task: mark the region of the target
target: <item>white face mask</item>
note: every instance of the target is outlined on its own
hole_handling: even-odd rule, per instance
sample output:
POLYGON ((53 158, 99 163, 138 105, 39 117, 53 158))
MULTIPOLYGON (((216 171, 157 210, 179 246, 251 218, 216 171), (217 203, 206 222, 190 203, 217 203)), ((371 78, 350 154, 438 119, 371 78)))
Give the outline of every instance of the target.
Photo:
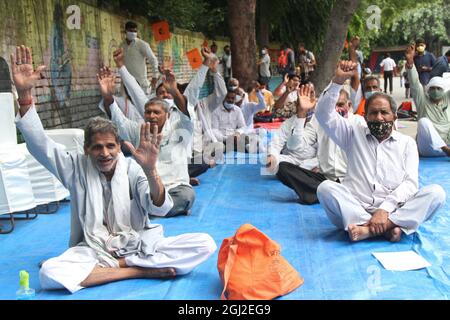
POLYGON ((126 38, 130 41, 134 41, 137 37, 137 32, 128 32, 127 30, 126 34, 126 38))
POLYGON ((235 100, 236 103, 238 103, 244 98, 242 96, 238 95, 236 95, 235 100))
POLYGON ((262 50, 261 52, 264 56, 266 54, 266 50, 262 50))
POLYGON ((232 110, 234 108, 234 104, 229 103, 225 102, 224 105, 225 109, 230 110, 232 110))
POLYGON ((174 106, 174 99, 163 99, 169 106, 169 108, 173 106, 174 106))

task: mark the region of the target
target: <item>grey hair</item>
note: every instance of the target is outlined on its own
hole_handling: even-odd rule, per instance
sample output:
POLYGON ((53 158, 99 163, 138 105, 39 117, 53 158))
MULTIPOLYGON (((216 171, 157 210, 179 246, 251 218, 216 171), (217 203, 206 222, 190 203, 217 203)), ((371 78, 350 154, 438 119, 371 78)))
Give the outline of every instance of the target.
POLYGON ((366 82, 374 80, 377 81, 378 86, 380 86, 380 81, 379 77, 373 75, 369 75, 365 77, 363 81, 364 81, 365 84, 366 82))
POLYGON ((153 105, 158 105, 163 108, 164 112, 168 113, 170 107, 168 103, 162 99, 158 98, 152 98, 145 104, 144 109, 145 110, 148 106, 153 105))
POLYGON ((368 108, 369 106, 372 102, 374 100, 377 98, 382 98, 388 101, 390 105, 391 111, 395 114, 397 113, 397 109, 398 109, 397 105, 395 101, 391 96, 381 92, 376 92, 373 94, 366 100, 364 108, 366 116, 368 113, 368 108))
POLYGON ((93 136, 98 133, 109 133, 114 135, 116 142, 119 143, 119 138, 117 126, 111 121, 101 117, 97 117, 91 118, 88 122, 85 128, 84 133, 85 138, 84 139, 84 147, 88 147, 91 145, 93 136))

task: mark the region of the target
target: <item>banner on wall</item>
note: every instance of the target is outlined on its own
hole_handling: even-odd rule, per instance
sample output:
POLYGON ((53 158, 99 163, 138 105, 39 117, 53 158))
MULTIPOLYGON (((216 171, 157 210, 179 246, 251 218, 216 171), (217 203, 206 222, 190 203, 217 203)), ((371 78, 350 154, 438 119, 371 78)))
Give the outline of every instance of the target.
POLYGON ((171 36, 170 32, 169 23, 166 21, 161 21, 151 25, 155 41, 162 41, 169 40, 171 36))
POLYGON ((196 48, 187 52, 186 53, 190 66, 194 69, 198 69, 202 64, 202 57, 200 51, 196 48))

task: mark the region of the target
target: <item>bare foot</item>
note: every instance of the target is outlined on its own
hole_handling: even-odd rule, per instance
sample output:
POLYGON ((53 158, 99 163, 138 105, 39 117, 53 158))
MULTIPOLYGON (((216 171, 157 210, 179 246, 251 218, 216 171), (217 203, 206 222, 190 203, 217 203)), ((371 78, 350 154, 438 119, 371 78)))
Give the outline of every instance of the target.
POLYGON ((351 241, 358 241, 366 239, 372 237, 372 235, 369 229, 369 227, 365 226, 360 226, 353 224, 348 226, 348 230, 349 236, 351 241))
POLYGON ((400 228, 399 227, 395 227, 392 229, 387 231, 384 235, 390 242, 399 242, 401 239, 401 234, 402 232, 400 228))
POLYGON ((450 157, 450 147, 446 146, 444 147, 442 147, 442 152, 443 150, 446 154, 446 155, 450 157))
POLYGON ((160 278, 164 279, 168 278, 172 278, 176 276, 176 272, 174 268, 146 268, 145 271, 145 278, 160 278))
POLYGON ((199 179, 191 177, 190 180, 190 185, 192 186, 196 186, 200 185, 200 183, 199 179))
POLYGON ((216 165, 216 161, 213 159, 209 161, 209 168, 214 168, 216 165))

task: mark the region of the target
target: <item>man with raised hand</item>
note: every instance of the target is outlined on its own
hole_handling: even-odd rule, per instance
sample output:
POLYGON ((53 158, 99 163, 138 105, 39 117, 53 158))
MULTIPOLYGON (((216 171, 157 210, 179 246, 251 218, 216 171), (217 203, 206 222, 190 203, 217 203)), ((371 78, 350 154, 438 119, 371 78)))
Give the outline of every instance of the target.
POLYGON ((445 80, 441 77, 433 77, 428 83, 424 89, 419 80, 419 75, 414 64, 415 54, 415 49, 414 45, 410 45, 405 53, 407 62, 405 66, 411 89, 411 94, 415 102, 419 121, 418 122, 417 142, 420 156, 427 156, 435 157, 444 156, 450 156, 450 91, 446 91, 445 80))
POLYGON ((381 93, 374 93, 367 101, 365 107, 366 124, 354 124, 335 113, 335 107, 339 92, 345 81, 350 78, 357 69, 356 63, 349 61, 341 61, 335 73, 333 81, 324 91, 317 105, 315 116, 327 135, 347 154, 347 173, 342 184, 331 181, 324 181, 318 186, 317 196, 332 223, 348 232, 352 241, 358 241, 371 237, 384 235, 391 242, 400 241, 402 231, 408 234, 414 233, 423 222, 431 218, 446 200, 446 193, 440 185, 430 185, 418 190, 418 170, 419 160, 416 143, 413 139, 393 129, 397 108, 394 100, 388 95, 381 93))
POLYGON ((135 149, 128 143, 136 161, 130 158, 126 159, 120 151, 117 129, 110 121, 97 117, 90 120, 85 130, 85 154, 71 153, 65 151, 47 137, 35 108, 31 91, 45 66, 40 66, 34 71, 30 47, 21 46, 16 48, 16 55, 11 55, 13 80, 19 96, 18 100, 20 107, 16 122, 26 142, 29 152, 69 190, 71 195, 71 228, 69 248, 61 255, 44 262, 40 271, 40 281, 43 289, 66 289, 73 293, 84 288, 130 278, 168 278, 188 273, 205 260, 215 251, 216 245, 209 235, 200 233, 186 234, 164 238, 162 225, 150 224, 148 214, 164 216, 173 205, 172 199, 161 181, 156 164, 162 137, 158 132, 157 126, 147 123, 140 126, 140 145, 135 149))

